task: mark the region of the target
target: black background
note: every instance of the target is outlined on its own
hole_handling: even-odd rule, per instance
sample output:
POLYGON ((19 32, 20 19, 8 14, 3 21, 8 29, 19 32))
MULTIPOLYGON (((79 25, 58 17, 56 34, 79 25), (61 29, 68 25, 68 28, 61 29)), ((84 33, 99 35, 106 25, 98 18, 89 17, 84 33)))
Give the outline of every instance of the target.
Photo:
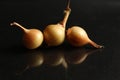
POLYGON ((75 65, 71 64, 69 65, 67 70, 65 70, 62 66, 52 67, 44 65, 36 68, 31 68, 27 70, 20 75, 16 75, 15 72, 19 70, 21 70, 22 71, 26 63, 25 64, 25 59, 22 58, 30 54, 38 54, 42 51, 44 55, 49 54, 53 55, 54 53, 58 53, 62 51, 62 54, 66 55, 73 54, 79 53, 80 48, 75 48, 71 47, 67 44, 62 45, 58 47, 48 49, 39 48, 35 50, 26 50, 22 45, 21 39, 22 37, 22 31, 16 27, 11 27, 10 24, 11 22, 15 21, 19 23, 27 28, 39 28, 42 32, 44 28, 49 24, 56 23, 62 20, 63 16, 64 16, 63 11, 65 8, 67 4, 67 0, 30 0, 32 1, 26 0, 27 1, 21 0, 1 0, 0 3, 0 80, 49 80, 47 79, 54 80, 107 80, 120 80, 120 52, 119 48, 120 48, 119 44, 120 38, 120 1, 118 0, 71 0, 71 4, 70 6, 72 10, 66 28, 68 28, 74 25, 77 25, 83 27, 87 32, 90 38, 97 43, 106 46, 103 50, 95 52, 94 54, 90 55, 84 63, 75 65))

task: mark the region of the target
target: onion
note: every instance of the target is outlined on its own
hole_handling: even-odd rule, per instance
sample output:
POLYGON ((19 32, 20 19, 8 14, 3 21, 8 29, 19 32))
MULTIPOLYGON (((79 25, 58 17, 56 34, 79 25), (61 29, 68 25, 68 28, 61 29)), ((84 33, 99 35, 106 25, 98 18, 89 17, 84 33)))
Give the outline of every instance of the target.
POLYGON ((67 34, 66 34, 68 42, 72 45, 78 47, 85 46, 83 45, 89 44, 96 48, 103 48, 103 46, 97 44, 90 39, 87 34, 85 30, 82 28, 78 26, 74 26, 72 27, 67 30, 67 34))
POLYGON ((24 33, 23 36, 23 43, 25 47, 29 49, 33 49, 37 48, 42 44, 43 40, 43 35, 41 31, 37 29, 27 29, 22 26, 19 24, 15 22, 14 22, 9 25, 14 26, 16 26, 22 29, 23 33, 24 33))
POLYGON ((67 7, 64 12, 65 14, 64 19, 60 22, 56 24, 51 24, 46 27, 43 32, 45 41, 48 46, 56 46, 60 45, 64 42, 65 36, 65 30, 67 21, 71 11, 70 7, 69 9, 70 2, 69 0, 67 7))

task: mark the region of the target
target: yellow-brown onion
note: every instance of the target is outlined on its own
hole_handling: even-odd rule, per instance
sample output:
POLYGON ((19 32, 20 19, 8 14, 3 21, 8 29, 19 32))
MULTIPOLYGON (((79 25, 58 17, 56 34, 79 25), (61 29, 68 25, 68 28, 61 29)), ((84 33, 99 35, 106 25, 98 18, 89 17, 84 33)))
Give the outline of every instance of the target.
POLYGON ((65 36, 65 29, 68 18, 70 14, 71 10, 69 7, 70 2, 69 0, 67 7, 64 12, 65 14, 64 18, 60 23, 56 24, 51 24, 46 27, 43 32, 44 36, 44 39, 47 45, 50 46, 56 46, 60 45, 64 42, 65 36))
POLYGON ((35 49, 39 47, 39 45, 40 47, 43 41, 43 36, 42 32, 38 29, 27 29, 22 26, 19 24, 15 22, 14 22, 9 25, 14 26, 16 26, 22 29, 23 33, 23 43, 26 48, 31 49, 35 49))
POLYGON ((83 45, 89 44, 96 48, 103 48, 103 46, 97 44, 89 38, 85 30, 82 28, 78 26, 74 26, 68 29, 66 34, 68 42, 72 45, 78 47, 85 46, 83 45))

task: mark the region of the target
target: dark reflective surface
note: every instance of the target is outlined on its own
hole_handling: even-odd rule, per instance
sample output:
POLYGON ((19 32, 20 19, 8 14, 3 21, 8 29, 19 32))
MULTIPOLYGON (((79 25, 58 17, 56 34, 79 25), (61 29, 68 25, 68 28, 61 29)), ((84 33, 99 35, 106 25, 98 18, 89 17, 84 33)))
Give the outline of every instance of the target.
MULTIPOLYGON (((24 49, 18 48, 10 48, 7 50, 11 49, 11 53, 7 53, 1 54, 0 59, 2 64, 1 65, 1 70, 2 76, 0 77, 4 77, 3 79, 9 78, 14 79, 12 78, 18 79, 22 79, 20 78, 26 79, 31 78, 29 79, 34 79, 34 77, 40 79, 49 79, 49 78, 54 80, 59 79, 57 80, 64 79, 70 78, 69 77, 69 73, 71 76, 71 73, 68 72, 72 70, 73 69, 79 68, 78 67, 83 64, 84 66, 84 61, 87 61, 89 64, 89 58, 87 59, 88 56, 92 57, 92 55, 95 56, 95 55, 98 56, 102 55, 102 53, 103 49, 95 49, 81 48, 77 48, 69 46, 61 45, 63 46, 61 46, 54 48, 43 48, 41 51, 40 49, 36 50, 26 50, 20 53, 18 53, 24 49), (27 75, 31 75, 32 76, 27 76, 27 75), (16 50, 18 51, 14 51, 14 49, 16 50)), ((10 52, 9 50, 8 52, 10 52)))
POLYGON ((61 20, 63 16, 63 11, 65 7, 65 5, 67 1, 62 0, 56 1, 58 0, 53 0, 47 1, 49 0, 33 1, 15 1, 13 0, 9 1, 5 0, 3 1, 4 0, 0 1, 0 80, 120 80, 120 49, 119 51, 120 45, 119 43, 120 39, 120 8, 119 1, 115 0, 90 0, 92 1, 84 0, 79 0, 71 1, 71 6, 72 10, 67 26, 67 28, 73 25, 78 25, 83 27, 87 32, 90 38, 97 43, 100 44, 104 45, 106 47, 103 49, 92 49, 87 47, 79 48, 75 48, 71 46, 67 43, 66 42, 62 45, 57 47, 47 48, 41 47, 35 50, 28 50, 23 47, 21 42, 22 32, 18 28, 12 27, 9 26, 10 22, 14 21, 18 22, 23 25, 27 28, 37 28, 42 30, 46 27, 45 26, 51 23, 55 23, 61 20))

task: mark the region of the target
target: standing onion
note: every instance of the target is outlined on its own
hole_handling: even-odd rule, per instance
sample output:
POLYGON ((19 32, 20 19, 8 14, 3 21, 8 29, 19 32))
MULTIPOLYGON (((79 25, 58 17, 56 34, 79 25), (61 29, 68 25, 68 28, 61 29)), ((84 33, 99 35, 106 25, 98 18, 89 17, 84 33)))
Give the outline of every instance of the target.
POLYGON ((43 32, 45 41, 48 46, 56 46, 60 45, 64 42, 65 36, 65 30, 67 21, 71 11, 70 7, 69 9, 70 2, 69 0, 68 3, 67 7, 64 12, 65 14, 64 19, 60 22, 56 24, 51 24, 46 27, 43 32))
POLYGON ((23 33, 24 33, 23 36, 23 43, 25 47, 29 49, 33 49, 37 48, 42 44, 43 40, 43 35, 41 31, 37 29, 27 29, 22 26, 19 24, 15 22, 14 22, 9 25, 14 26, 16 26, 22 29, 23 33))
POLYGON ((90 39, 87 34, 85 30, 82 28, 78 26, 74 26, 72 27, 67 30, 67 34, 66 34, 68 42, 72 45, 78 47, 85 46, 83 45, 89 44, 96 48, 103 48, 103 46, 97 44, 90 39))

